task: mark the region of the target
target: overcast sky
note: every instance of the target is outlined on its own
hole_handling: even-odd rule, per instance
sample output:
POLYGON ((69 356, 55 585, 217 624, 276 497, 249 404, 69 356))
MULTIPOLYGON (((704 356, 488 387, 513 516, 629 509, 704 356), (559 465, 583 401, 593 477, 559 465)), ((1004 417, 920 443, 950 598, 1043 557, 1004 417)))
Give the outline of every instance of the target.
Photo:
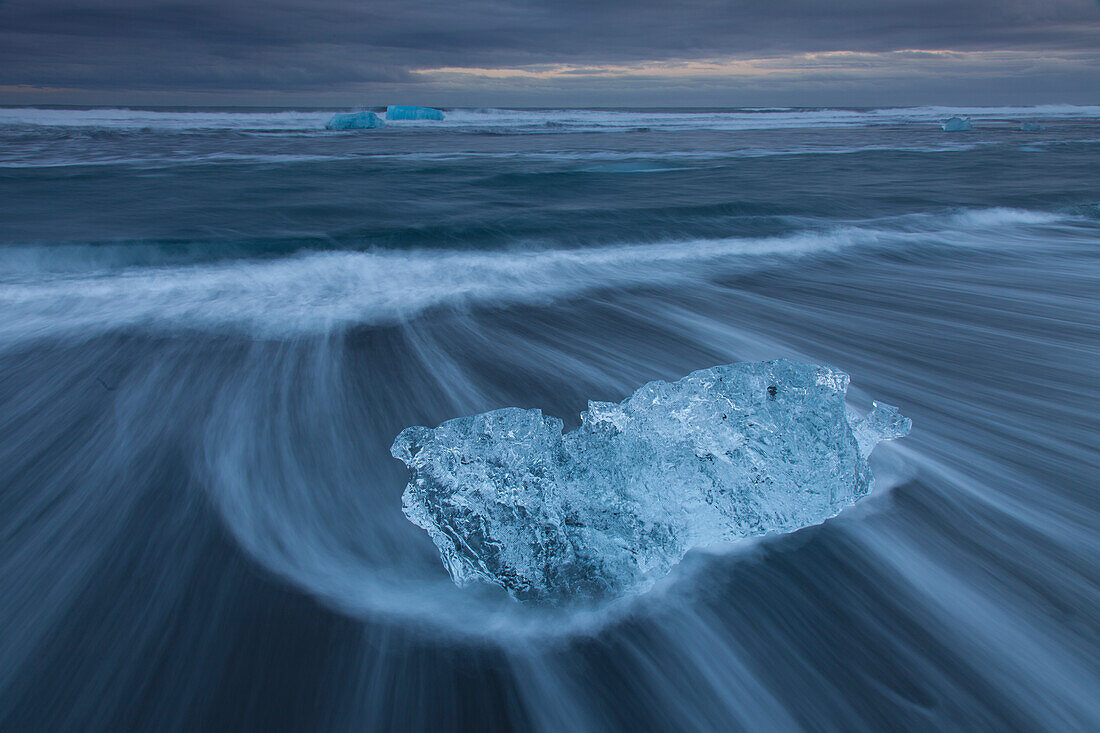
POLYGON ((1096 0, 691 0, 446 0, 0 0, 0 103, 310 105, 343 107, 401 102, 442 105, 596 105, 816 106, 823 105, 1100 103, 1100 2, 1096 0))

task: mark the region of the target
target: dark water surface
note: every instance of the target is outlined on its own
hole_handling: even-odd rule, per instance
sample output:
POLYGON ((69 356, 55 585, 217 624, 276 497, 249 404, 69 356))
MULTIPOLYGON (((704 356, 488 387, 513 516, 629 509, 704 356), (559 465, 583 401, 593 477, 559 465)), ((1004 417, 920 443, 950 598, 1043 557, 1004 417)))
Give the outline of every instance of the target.
POLYGON ((974 131, 945 134, 937 123, 959 110, 452 110, 444 123, 408 122, 359 133, 324 132, 325 112, 0 109, 0 729, 5 730, 796 730, 1094 730, 1100 727, 1100 393, 1100 107, 973 109, 974 131), (619 400, 644 382, 726 362, 782 357, 831 364, 852 374, 851 404, 866 410, 873 395, 914 418, 911 437, 875 451, 876 493, 825 525, 691 557, 655 592, 602 609, 544 611, 520 607, 499 593, 453 587, 428 536, 400 513, 406 471, 387 451, 400 429, 504 406, 539 407, 573 425, 588 399, 619 400), (1020 132, 1021 120, 1043 123, 1043 132, 1020 132))

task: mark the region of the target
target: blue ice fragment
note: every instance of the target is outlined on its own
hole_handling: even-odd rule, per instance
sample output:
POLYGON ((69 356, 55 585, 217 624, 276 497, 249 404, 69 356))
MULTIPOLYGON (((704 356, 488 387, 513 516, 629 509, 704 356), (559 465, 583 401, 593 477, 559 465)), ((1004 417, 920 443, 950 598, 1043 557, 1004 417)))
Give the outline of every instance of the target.
POLYGON ((326 124, 326 129, 333 130, 347 130, 380 128, 385 126, 385 121, 373 112, 362 111, 362 112, 335 114, 326 124))
POLYGON ((1020 130, 1026 132, 1036 132, 1044 130, 1044 126, 1040 124, 1031 122, 1025 122, 1027 121, 1021 123, 1020 130))
POLYGON ((973 129, 970 118, 968 117, 960 117, 956 116, 949 119, 942 123, 941 127, 945 131, 951 132, 964 131, 969 131, 973 129))
POLYGON ((386 117, 387 120, 435 120, 439 121, 444 119, 444 113, 440 110, 415 106, 399 105, 392 105, 387 108, 386 117))
POLYGON ((912 424, 894 408, 878 404, 863 420, 845 406, 848 375, 830 368, 780 360, 761 363, 739 363, 697 371, 675 382, 651 381, 621 403, 590 402, 578 429, 562 435, 563 422, 534 409, 507 408, 445 422, 436 428, 409 427, 399 435, 390 451, 410 468, 412 476, 402 497, 405 516, 430 534, 452 579, 461 586, 478 580, 500 585, 518 600, 552 604, 642 592, 666 574, 692 549, 772 532, 787 532, 824 521, 867 494, 874 481, 866 459, 878 441, 906 436, 912 424))

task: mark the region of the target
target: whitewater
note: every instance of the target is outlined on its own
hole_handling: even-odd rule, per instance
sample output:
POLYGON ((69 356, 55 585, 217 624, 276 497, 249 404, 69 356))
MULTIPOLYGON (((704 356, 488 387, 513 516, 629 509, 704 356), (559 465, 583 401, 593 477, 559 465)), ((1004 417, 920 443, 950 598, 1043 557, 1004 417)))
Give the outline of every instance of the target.
POLYGON ((534 729, 539 730, 1090 730, 1100 727, 1100 506, 1096 491, 1100 462, 1100 107, 829 109, 445 109, 444 120, 393 120, 377 130, 327 131, 324 123, 340 110, 0 109, 0 730, 534 729), (597 606, 520 604, 494 584, 455 585, 429 535, 401 512, 409 471, 389 450, 403 430, 508 408, 538 409, 575 430, 589 402, 620 403, 641 386, 722 364, 778 360, 830 365, 852 376, 847 405, 865 415, 879 399, 913 420, 910 435, 871 454, 875 483, 869 495, 800 529, 694 549, 649 588, 597 606), (954 116, 971 118, 973 130, 947 133, 940 124, 954 116))

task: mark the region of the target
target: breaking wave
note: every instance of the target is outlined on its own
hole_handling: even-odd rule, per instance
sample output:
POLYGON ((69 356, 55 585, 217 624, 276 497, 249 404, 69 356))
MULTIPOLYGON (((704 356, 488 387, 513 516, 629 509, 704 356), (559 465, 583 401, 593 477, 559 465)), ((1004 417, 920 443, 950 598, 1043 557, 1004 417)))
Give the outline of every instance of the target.
MULTIPOLYGON (((61 334, 82 338, 119 328, 190 329, 243 332, 274 338, 329 332, 354 325, 385 324, 411 318, 429 309, 545 302, 609 288, 682 284, 780 266, 799 258, 850 249, 873 249, 909 257, 934 247, 1005 248, 1026 237, 1028 226, 1056 227, 1068 243, 1075 240, 1075 216, 1007 209, 993 209, 932 216, 920 215, 842 226, 825 224, 787 236, 666 242, 577 249, 523 249, 491 252, 387 251, 305 253, 266 261, 244 260, 186 266, 126 265, 126 252, 117 249, 9 247, 0 252, 0 305, 10 317, 0 324, 0 339, 17 340, 61 334)), ((1090 236, 1084 229, 1076 238, 1090 236)))

